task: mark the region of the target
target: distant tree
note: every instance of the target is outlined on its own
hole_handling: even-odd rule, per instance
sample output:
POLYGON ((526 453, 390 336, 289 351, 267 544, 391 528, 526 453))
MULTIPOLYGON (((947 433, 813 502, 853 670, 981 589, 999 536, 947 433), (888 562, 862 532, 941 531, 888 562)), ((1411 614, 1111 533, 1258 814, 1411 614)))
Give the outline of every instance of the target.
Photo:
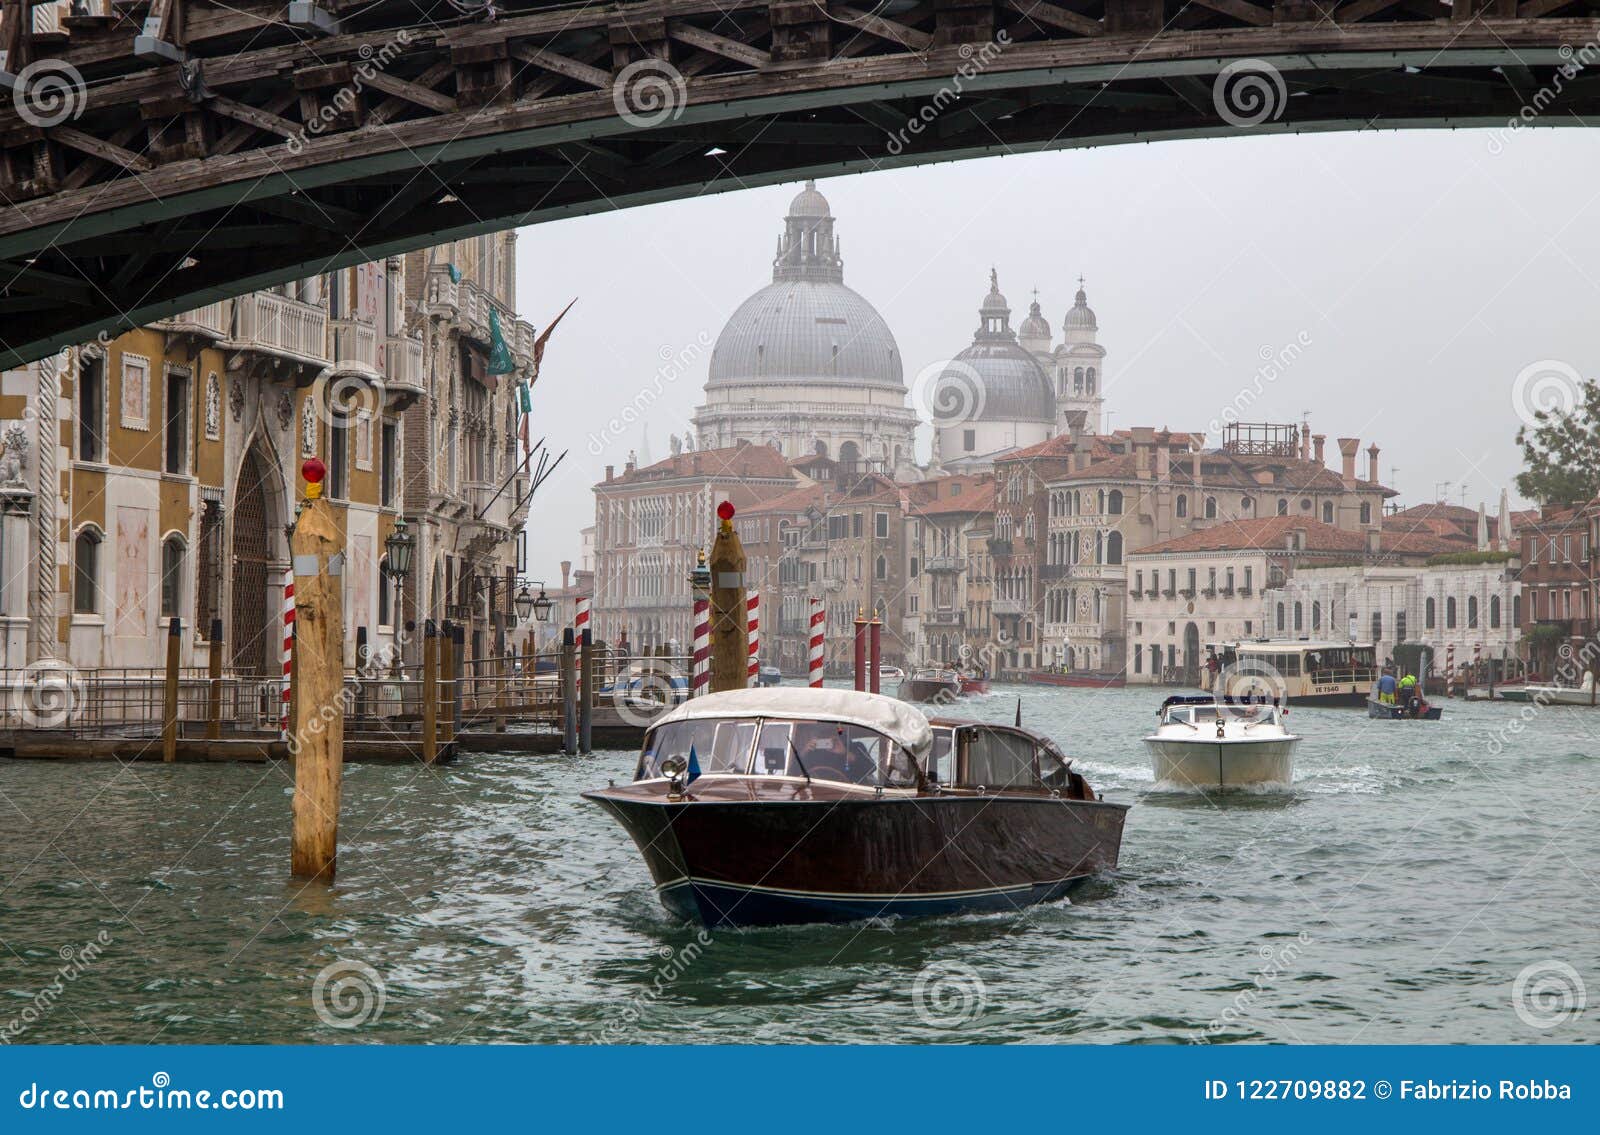
POLYGON ((1533 423, 1520 427, 1515 438, 1522 448, 1525 470, 1516 477, 1516 488, 1525 496, 1542 504, 1576 503, 1592 499, 1600 490, 1600 385, 1586 379, 1577 389, 1573 407, 1569 410, 1559 406, 1536 411, 1533 423))

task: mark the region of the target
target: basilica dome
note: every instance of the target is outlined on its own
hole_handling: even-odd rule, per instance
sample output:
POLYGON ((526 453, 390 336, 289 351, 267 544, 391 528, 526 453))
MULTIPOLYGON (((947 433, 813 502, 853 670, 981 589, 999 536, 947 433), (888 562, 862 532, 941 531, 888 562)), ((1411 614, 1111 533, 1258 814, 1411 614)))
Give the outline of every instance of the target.
POLYGON ((773 264, 773 281, 743 302, 721 331, 710 359, 708 385, 793 384, 796 380, 833 381, 904 389, 902 362, 896 341, 881 316, 867 300, 843 283, 842 260, 828 201, 810 181, 791 204, 773 264))
POLYGON ((959 352, 939 375, 930 394, 936 422, 941 415, 941 404, 964 405, 960 415, 967 421, 1054 423, 1055 394, 1049 377, 1030 352, 1023 348, 1009 325, 1009 307, 999 290, 995 273, 991 272, 991 288, 979 310, 980 325, 971 345, 959 352))

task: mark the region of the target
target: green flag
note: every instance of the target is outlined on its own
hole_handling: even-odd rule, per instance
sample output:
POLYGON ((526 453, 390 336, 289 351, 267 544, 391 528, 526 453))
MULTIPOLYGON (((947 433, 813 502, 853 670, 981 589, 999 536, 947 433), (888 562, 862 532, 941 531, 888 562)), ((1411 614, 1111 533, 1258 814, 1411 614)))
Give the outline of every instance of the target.
POLYGON ((447 263, 446 268, 450 279, 453 284, 459 284, 462 278, 462 274, 458 268, 452 263, 447 263))
POLYGON ((492 375, 508 374, 516 370, 516 364, 511 352, 504 339, 497 309, 490 306, 490 351, 488 361, 488 373, 492 375))
POLYGON ((518 384, 518 396, 519 412, 524 415, 531 413, 532 408, 531 403, 531 391, 527 383, 523 382, 518 384))

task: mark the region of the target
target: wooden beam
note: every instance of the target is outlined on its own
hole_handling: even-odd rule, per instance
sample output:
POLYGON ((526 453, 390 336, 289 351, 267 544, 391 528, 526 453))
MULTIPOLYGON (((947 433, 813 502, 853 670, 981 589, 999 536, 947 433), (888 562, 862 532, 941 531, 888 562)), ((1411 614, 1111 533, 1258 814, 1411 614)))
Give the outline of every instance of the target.
POLYGON ((78 129, 64 126, 57 126, 48 131, 49 137, 57 142, 124 168, 146 173, 154 169, 154 164, 142 156, 106 140, 96 138, 78 129))
POLYGON ((1100 36, 1104 30, 1101 21, 1088 17, 1042 0, 1005 0, 1007 8, 1040 24, 1086 36, 1100 36))
MULTIPOLYGON (((409 83, 411 87, 430 90, 455 72, 455 67, 451 61, 446 60, 434 64, 409 83)), ((373 123, 382 124, 388 121, 391 115, 406 105, 415 105, 412 99, 400 97, 390 97, 378 106, 368 117, 373 123)))
POLYGON ((601 89, 609 89, 613 83, 611 73, 581 62, 575 59, 526 44, 513 44, 509 50, 513 57, 546 71, 601 89))
POLYGON ((1273 22, 1273 12, 1269 9, 1260 7, 1245 0, 1192 0, 1197 4, 1254 26, 1270 26, 1273 22))
POLYGON ((0 288, 9 294, 23 293, 50 297, 71 302, 87 303, 96 298, 93 287, 85 280, 29 265, 6 262, 0 264, 0 288))
MULTIPOLYGON (((87 184, 92 176, 106 163, 99 159, 92 158, 81 163, 63 178, 61 185, 63 190, 71 190, 80 188, 87 184)), ((134 123, 114 133, 109 139, 112 144, 118 146, 125 146, 144 130, 143 123, 134 123)))
POLYGON ((404 80, 380 71, 376 71, 364 80, 367 85, 388 94, 439 113, 450 113, 459 109, 456 98, 431 90, 428 86, 404 80))
POLYGON ((694 26, 682 20, 669 20, 667 24, 668 34, 674 39, 731 60, 753 67, 763 67, 771 64, 771 55, 747 44, 694 26))
POLYGON ((1518 5, 1517 14, 1518 18, 1535 18, 1551 13, 1569 5, 1574 0, 1528 0, 1518 5))
POLYGON ((1401 0, 1353 0, 1355 2, 1343 5, 1334 12, 1333 18, 1336 24, 1353 24, 1381 13, 1401 2, 1401 0))
MULTIPOLYGON (((231 154, 258 133, 258 128, 250 123, 246 122, 234 128, 218 140, 212 148, 217 156, 231 154)), ((274 97, 261 111, 276 116, 299 100, 296 92, 291 92, 274 97)))
POLYGON ((1209 117, 1216 115, 1216 109, 1210 86, 1195 76, 1185 76, 1164 77, 1161 82, 1176 94, 1187 105, 1198 112, 1209 117))
POLYGON ((257 129, 289 138, 300 136, 303 132, 302 126, 275 113, 260 109, 221 95, 215 95, 204 103, 211 110, 226 117, 245 123, 257 129))
POLYGON ((934 39, 932 35, 896 21, 841 4, 830 4, 827 8, 827 14, 830 19, 865 32, 877 38, 893 42, 913 51, 926 51, 932 46, 934 39))

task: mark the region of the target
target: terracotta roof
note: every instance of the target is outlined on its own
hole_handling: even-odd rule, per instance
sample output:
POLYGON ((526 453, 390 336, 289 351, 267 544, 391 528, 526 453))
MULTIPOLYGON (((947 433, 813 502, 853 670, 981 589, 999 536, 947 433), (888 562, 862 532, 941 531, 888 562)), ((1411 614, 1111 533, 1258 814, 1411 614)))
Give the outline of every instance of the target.
POLYGON ((792 478, 788 461, 777 450, 765 445, 745 445, 726 448, 684 452, 643 468, 637 468, 600 484, 629 484, 697 476, 712 478, 739 477, 772 478, 792 478))
POLYGON ((912 496, 911 507, 914 514, 924 516, 936 516, 988 511, 994 506, 995 486, 991 475, 984 474, 942 479, 924 484, 940 485, 940 481, 961 481, 960 494, 952 495, 947 491, 954 486, 944 484, 943 489, 936 500, 925 500, 912 496))
MULTIPOLYGON (((1340 492, 1345 487, 1342 477, 1322 464, 1297 458, 1237 454, 1221 450, 1175 453, 1170 458, 1170 479, 1173 484, 1186 488, 1252 491, 1275 490, 1290 493, 1304 491, 1340 492), (1267 470, 1273 474, 1271 482, 1258 481, 1257 473, 1267 470), (1199 478, 1195 477, 1195 462, 1202 466, 1199 478)), ((1083 469, 1064 473, 1056 480, 1138 480, 1138 459, 1130 451, 1098 461, 1083 469)), ((1358 480, 1355 487, 1379 491, 1390 497, 1396 493, 1378 483, 1358 480)), ((1151 472, 1143 479, 1148 480, 1153 476, 1155 457, 1151 455, 1151 472)))
POLYGON ((752 514, 787 513, 799 513, 814 505, 821 507, 827 494, 827 487, 820 484, 813 484, 782 493, 740 510, 739 516, 748 516, 752 514))
POLYGON ((1345 531, 1317 521, 1294 517, 1275 517, 1229 522, 1150 546, 1130 555, 1176 552, 1263 550, 1284 550, 1288 534, 1298 529, 1305 529, 1307 551, 1362 553, 1367 541, 1362 533, 1345 531))

